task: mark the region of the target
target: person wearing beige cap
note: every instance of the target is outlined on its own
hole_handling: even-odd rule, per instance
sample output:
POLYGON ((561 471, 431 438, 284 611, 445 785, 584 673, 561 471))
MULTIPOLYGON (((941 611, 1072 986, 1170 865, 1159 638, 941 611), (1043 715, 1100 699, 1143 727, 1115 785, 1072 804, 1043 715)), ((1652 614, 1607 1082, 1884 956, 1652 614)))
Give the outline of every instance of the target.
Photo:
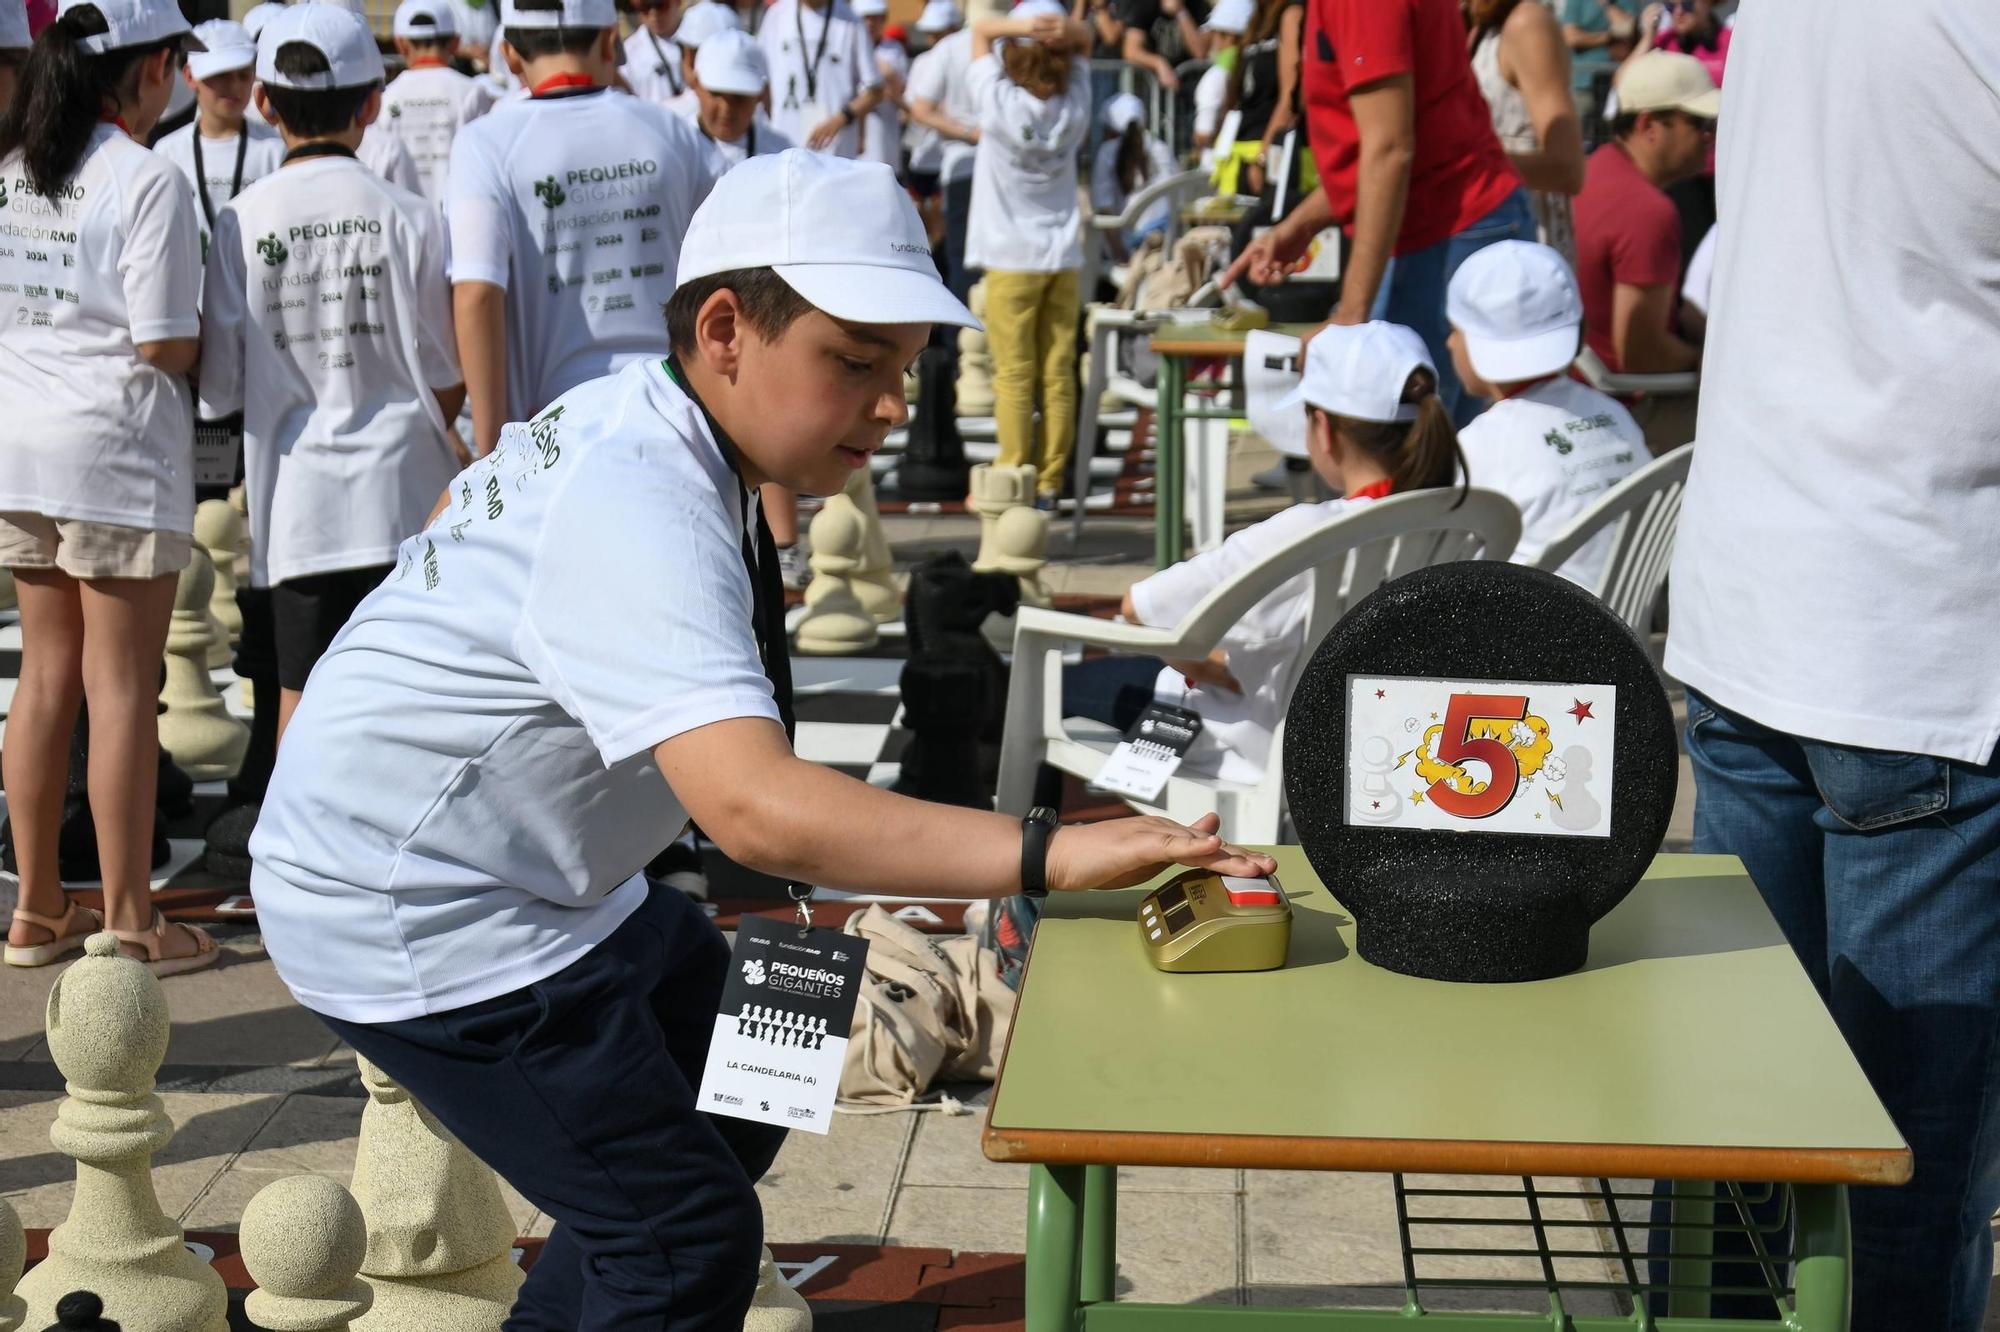
POLYGON ((1586 342, 1608 368, 1634 373, 1690 371, 1700 365, 1700 348, 1677 333, 1677 298, 1682 260, 1681 222, 1666 188, 1703 170, 1722 98, 1704 67, 1693 56, 1654 50, 1625 63, 1615 86, 1618 113, 1613 123, 1613 140, 1596 149, 1587 163, 1584 187, 1574 201, 1577 276, 1584 304, 1586 342))
POLYGON ((1225 845, 1213 823, 1136 817, 1072 826, 909 799, 796 757, 790 744, 791 680, 774 546, 753 497, 766 480, 821 496, 838 491, 907 418, 902 375, 938 325, 977 323, 939 279, 916 208, 886 166, 795 149, 747 160, 719 180, 687 228, 655 353, 568 392, 455 479, 389 579, 363 603, 313 677, 281 751, 253 842, 253 886, 266 948, 291 991, 554 1222, 506 1326, 579 1332, 726 1332, 742 1328, 758 1284, 763 1223, 755 1183, 773 1164, 793 1117, 699 1093, 731 963, 729 944, 696 902, 639 872, 693 818, 736 862, 800 882, 864 891, 985 898, 1136 883, 1175 862, 1264 876, 1272 860, 1225 845))

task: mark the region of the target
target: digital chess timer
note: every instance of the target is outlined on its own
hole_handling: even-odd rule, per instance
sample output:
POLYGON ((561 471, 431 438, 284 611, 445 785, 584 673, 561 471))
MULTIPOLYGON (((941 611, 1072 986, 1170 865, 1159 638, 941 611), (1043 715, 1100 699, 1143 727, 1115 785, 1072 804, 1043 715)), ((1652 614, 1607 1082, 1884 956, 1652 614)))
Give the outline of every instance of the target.
POLYGON ((1277 878, 1248 879, 1192 870, 1148 894, 1142 901, 1136 918, 1147 957, 1157 969, 1168 972, 1260 971, 1282 967, 1287 959, 1293 914, 1277 878))

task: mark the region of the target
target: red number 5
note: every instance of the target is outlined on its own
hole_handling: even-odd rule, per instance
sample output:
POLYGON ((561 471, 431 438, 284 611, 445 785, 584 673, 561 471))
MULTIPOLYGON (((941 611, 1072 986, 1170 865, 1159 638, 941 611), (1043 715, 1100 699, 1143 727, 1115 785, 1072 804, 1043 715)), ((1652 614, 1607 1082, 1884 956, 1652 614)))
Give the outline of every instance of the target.
POLYGON ((1439 762, 1460 765, 1471 759, 1490 768, 1490 782, 1482 792, 1470 795, 1461 793, 1442 780, 1432 784, 1427 794, 1433 803, 1447 814, 1469 819, 1487 818, 1503 809, 1514 798, 1520 779, 1518 763, 1511 749, 1500 739, 1470 736, 1472 724, 1477 720, 1519 721, 1525 717, 1528 703, 1527 696, 1452 693, 1434 755, 1439 762))

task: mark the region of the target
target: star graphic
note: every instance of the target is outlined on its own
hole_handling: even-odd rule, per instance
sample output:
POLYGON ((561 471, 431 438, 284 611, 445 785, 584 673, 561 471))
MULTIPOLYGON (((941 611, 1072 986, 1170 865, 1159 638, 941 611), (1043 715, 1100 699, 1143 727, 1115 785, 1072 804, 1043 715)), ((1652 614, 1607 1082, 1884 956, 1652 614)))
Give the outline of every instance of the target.
POLYGON ((1566 710, 1580 725, 1584 719, 1594 719, 1593 704, 1577 699, 1571 708, 1566 710))
POLYGON ((1381 807, 1381 800, 1371 800, 1371 807, 1377 809, 1381 807))
POLYGON ((1422 791, 1412 792, 1410 799, 1412 804, 1420 804, 1424 803, 1425 797, 1422 791))
POLYGON ((1439 715, 1437 712, 1434 711, 1429 714, 1431 720, 1437 720, 1439 715))
POLYGON ((1386 696, 1386 691, 1378 688, 1375 692, 1375 696, 1379 699, 1384 699, 1386 696))

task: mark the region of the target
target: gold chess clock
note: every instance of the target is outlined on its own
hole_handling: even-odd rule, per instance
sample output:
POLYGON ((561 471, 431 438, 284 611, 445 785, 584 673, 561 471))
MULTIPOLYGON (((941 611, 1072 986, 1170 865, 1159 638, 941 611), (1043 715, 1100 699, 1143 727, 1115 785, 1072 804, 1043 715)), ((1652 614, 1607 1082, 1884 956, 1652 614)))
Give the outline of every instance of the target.
POLYGON ((1237 878, 1193 870, 1152 891, 1142 901, 1136 916, 1141 940, 1151 964, 1165 972, 1259 971, 1281 968, 1287 959, 1293 915, 1279 880, 1237 878))

